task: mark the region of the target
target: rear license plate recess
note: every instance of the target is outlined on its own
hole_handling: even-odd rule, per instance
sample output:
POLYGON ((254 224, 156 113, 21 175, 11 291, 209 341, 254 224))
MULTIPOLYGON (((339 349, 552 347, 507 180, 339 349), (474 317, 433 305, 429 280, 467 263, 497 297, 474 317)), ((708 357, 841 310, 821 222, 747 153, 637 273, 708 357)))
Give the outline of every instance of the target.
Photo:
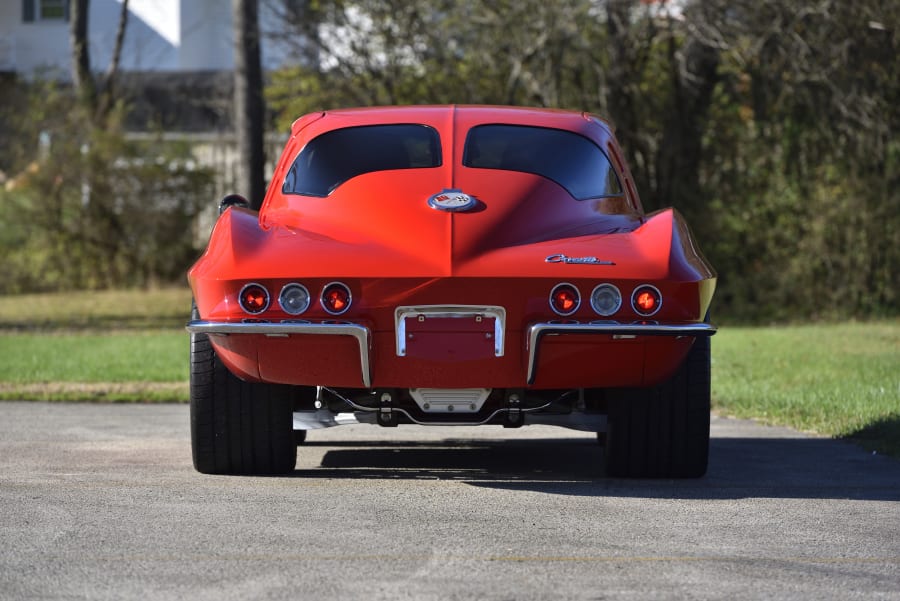
POLYGON ((461 361, 494 357, 502 357, 504 353, 505 311, 502 307, 490 306, 410 306, 398 307, 395 312, 397 356, 450 361, 461 361))

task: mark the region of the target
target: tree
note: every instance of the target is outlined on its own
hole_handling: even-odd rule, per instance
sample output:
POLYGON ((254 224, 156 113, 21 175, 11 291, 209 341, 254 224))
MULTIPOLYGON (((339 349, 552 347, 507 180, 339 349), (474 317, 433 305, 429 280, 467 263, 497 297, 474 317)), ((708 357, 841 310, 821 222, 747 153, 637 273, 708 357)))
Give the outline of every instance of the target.
POLYGON ((895 0, 594 0, 499 0, 490 3, 473 0, 266 0, 273 5, 307 4, 303 26, 317 23, 314 37, 297 28, 279 32, 284 37, 312 39, 318 50, 318 61, 275 72, 268 93, 284 127, 302 113, 351 105, 442 103, 493 103, 581 109, 610 118, 627 157, 646 210, 674 206, 685 214, 721 275, 715 314, 750 320, 786 319, 802 310, 805 317, 896 314, 900 309, 900 244, 900 148, 895 133, 900 125, 900 17, 895 0), (797 290, 816 301, 797 308, 797 290))
POLYGON ((98 85, 91 64, 88 41, 90 0, 70 0, 70 41, 72 49, 72 70, 73 80, 79 99, 93 121, 103 128, 117 100, 115 86, 128 20, 128 8, 129 0, 122 0, 112 56, 108 67, 104 76, 98 85))
POLYGON ((376 0, 299 2, 295 0, 266 0, 266 7, 276 13, 283 30, 265 32, 282 43, 304 40, 296 55, 305 59, 274 73, 267 94, 283 128, 302 113, 329 108, 386 104, 468 103, 479 104, 508 104, 592 108, 597 106, 603 74, 590 59, 592 46, 602 37, 591 0, 560 0, 552 3, 533 0, 500 0, 490 3, 473 0, 376 0), (290 9, 304 3, 303 11, 290 9))
POLYGON ((93 71, 87 46, 89 1, 75 0, 70 5, 73 83, 36 78, 21 81, 5 90, 0 109, 4 140, 10 140, 3 159, 14 175, 0 191, 0 248, 5 276, 0 284, 0 292, 139 286, 182 278, 184 270, 195 255, 192 225, 202 203, 207 201, 212 188, 209 170, 197 169, 186 148, 176 148, 159 140, 143 143, 131 142, 124 134, 121 121, 128 107, 120 99, 115 86, 127 22, 128 2, 123 1, 111 63, 103 75, 93 71))
POLYGON ((234 111, 235 129, 239 151, 237 190, 246 194, 252 208, 259 209, 265 194, 264 170, 265 166, 264 141, 265 108, 260 51, 260 42, 258 16, 258 0, 232 0, 232 10, 234 37, 234 111))

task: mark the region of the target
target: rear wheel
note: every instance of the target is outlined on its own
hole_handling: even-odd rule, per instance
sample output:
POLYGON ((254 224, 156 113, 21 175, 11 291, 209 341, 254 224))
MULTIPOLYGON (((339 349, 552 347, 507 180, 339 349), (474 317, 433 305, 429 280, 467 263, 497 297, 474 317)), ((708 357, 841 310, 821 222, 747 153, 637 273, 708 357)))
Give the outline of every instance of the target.
MULTIPOLYGON (((291 472, 295 468, 297 449, 293 429, 293 403, 291 387, 278 385, 245 382, 230 373, 218 357, 206 334, 193 333, 191 339, 190 407, 192 452, 194 467, 200 472, 210 474, 281 474, 291 472)), ((199 318, 195 307, 192 312, 193 319, 199 318)))
POLYGON ((696 478, 706 474, 708 459, 710 418, 710 338, 697 338, 683 364, 670 380, 654 388, 610 390, 608 398, 608 429, 604 453, 607 474, 616 477, 649 477, 696 478))

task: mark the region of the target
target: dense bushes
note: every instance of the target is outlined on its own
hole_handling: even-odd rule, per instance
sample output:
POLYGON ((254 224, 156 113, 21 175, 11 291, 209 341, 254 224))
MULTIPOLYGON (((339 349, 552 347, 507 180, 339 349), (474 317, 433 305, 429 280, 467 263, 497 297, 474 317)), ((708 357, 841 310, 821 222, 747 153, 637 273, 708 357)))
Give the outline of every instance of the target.
MULTIPOLYGON (((486 103, 552 106, 590 111, 611 118, 626 152, 647 210, 673 205, 686 214, 720 277, 715 311, 717 320, 752 321, 897 316, 900 310, 900 114, 900 14, 885 0, 862 0, 853 3, 804 0, 710 0, 669 3, 616 0, 600 3, 588 0, 471 2, 467 0, 335 0, 306 3, 268 3, 306 10, 288 9, 268 36, 304 41, 297 55, 303 64, 272 73, 267 94, 281 132, 301 113, 335 107, 367 104, 486 103)), ((200 203, 208 202, 209 173, 190 167, 188 150, 129 144, 117 126, 90 128, 70 98, 52 88, 35 90, 26 102, 4 97, 5 125, 15 143, 0 148, 0 168, 17 181, 0 203, 0 244, 6 277, 0 291, 140 284, 179 277, 192 253, 190 225, 200 203), (40 155, 39 132, 51 132, 52 144, 40 155)))
POLYGON ((0 252, 3 256, 4 278, 0 279, 0 293, 148 285, 180 279, 194 255, 194 221, 199 209, 212 203, 212 173, 197 166, 186 148, 176 148, 165 143, 130 143, 118 123, 121 107, 106 120, 103 128, 95 126, 73 99, 70 89, 51 82, 18 83, 18 101, 6 103, 5 128, 16 143, 5 146, 3 160, 7 180, 0 193, 0 252))
POLYGON ((296 67, 275 73, 268 95, 284 126, 301 113, 338 106, 390 103, 488 103, 551 106, 592 111, 613 120, 646 209, 676 206, 688 217, 705 252, 720 273, 716 320, 755 322, 897 315, 900 311, 900 164, 900 14, 886 1, 826 2, 807 0, 700 0, 675 3, 616 0, 600 3, 585 0, 473 2, 413 0, 356 0, 313 3, 293 31, 310 31, 310 18, 323 23, 314 42, 322 68, 296 67))

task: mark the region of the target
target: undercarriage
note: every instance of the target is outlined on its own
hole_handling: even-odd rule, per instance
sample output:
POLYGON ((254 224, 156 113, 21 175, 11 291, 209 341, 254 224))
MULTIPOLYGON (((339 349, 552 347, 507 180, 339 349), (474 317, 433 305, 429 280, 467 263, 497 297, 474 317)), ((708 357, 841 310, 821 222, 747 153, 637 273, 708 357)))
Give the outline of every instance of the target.
POLYGON ((592 432, 606 431, 606 405, 602 390, 586 389, 560 390, 491 389, 485 388, 457 389, 341 389, 318 387, 312 404, 308 399, 295 402, 294 415, 294 430, 316 429, 352 423, 366 423, 389 427, 405 424, 447 426, 454 425, 499 425, 509 428, 538 424, 551 425, 592 432))

